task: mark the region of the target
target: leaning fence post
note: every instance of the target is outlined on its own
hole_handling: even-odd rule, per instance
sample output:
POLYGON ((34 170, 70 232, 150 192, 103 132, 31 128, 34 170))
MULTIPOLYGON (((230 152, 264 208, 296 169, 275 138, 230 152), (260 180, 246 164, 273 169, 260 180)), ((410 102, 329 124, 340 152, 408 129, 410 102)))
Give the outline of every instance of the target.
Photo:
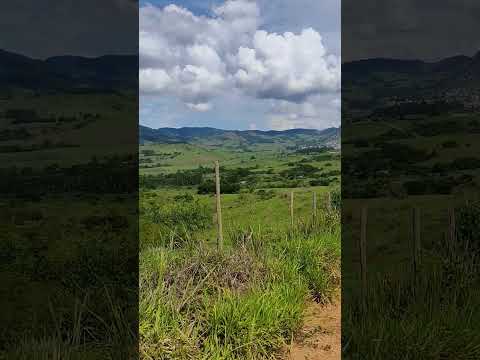
POLYGON ((421 237, 421 215, 420 208, 416 207, 413 209, 412 220, 413 226, 412 230, 413 234, 413 268, 415 277, 419 269, 420 261, 421 237))
POLYGON ((290 210, 291 226, 293 230, 294 224, 294 193, 292 190, 290 193, 290 210))
POLYGON ((367 232, 368 212, 368 208, 365 206, 363 206, 361 212, 361 223, 360 246, 360 259, 361 281, 361 288, 362 306, 362 310, 365 311, 366 309, 367 287, 367 261, 366 257, 367 247, 367 232))
POLYGON ((451 250, 455 246, 456 234, 456 228, 455 209, 450 207, 449 212, 449 236, 448 241, 449 239, 449 246, 451 250))
POLYGON ((222 224, 221 203, 221 199, 220 178, 219 161, 215 161, 215 173, 216 195, 216 201, 217 223, 218 232, 217 239, 217 248, 222 250, 223 246, 223 229, 222 224))

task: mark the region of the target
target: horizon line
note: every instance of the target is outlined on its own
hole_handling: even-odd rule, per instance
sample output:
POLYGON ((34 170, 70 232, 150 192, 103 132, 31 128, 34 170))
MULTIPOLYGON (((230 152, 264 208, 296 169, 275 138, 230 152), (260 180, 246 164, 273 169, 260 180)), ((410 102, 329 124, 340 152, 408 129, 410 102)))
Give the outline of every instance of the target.
POLYGON ((285 129, 279 130, 281 129, 229 129, 221 128, 210 126, 181 126, 177 127, 173 126, 164 126, 156 128, 146 125, 139 123, 139 127, 140 126, 146 127, 153 130, 168 129, 183 129, 187 128, 192 129, 210 129, 226 131, 258 131, 263 132, 276 131, 280 132, 284 131, 299 130, 307 130, 322 131, 330 129, 341 129, 341 126, 334 126, 322 128, 304 128, 300 127, 285 129))

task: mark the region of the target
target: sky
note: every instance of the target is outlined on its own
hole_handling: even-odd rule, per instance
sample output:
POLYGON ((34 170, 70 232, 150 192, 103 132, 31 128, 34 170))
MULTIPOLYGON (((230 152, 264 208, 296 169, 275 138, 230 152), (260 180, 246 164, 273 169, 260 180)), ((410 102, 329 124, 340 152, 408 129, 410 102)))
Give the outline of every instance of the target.
POLYGON ((382 0, 342 0, 342 62, 378 57, 402 59, 420 59, 426 61, 437 61, 451 56, 462 55, 472 56, 480 50, 480 39, 478 35, 480 28, 480 0, 382 0))
POLYGON ((140 104, 140 124, 155 128, 162 127, 208 126, 226 129, 269 129, 312 128, 321 129, 340 125, 340 38, 340 0, 175 0, 158 0, 146 1, 141 0, 139 4, 140 104))
POLYGON ((2 8, 0 12, 0 49, 18 53, 35 58, 44 59, 52 56, 71 55, 94 57, 109 54, 136 54, 138 50, 138 2, 134 0, 41 0, 18 0, 2 2, 2 8))

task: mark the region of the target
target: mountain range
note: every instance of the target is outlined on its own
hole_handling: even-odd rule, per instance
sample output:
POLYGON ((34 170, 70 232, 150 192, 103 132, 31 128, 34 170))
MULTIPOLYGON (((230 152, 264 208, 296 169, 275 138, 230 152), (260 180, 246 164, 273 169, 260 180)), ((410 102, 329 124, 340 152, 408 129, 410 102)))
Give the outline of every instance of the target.
POLYGON ((471 108, 478 108, 480 104, 478 100, 480 93, 480 52, 471 57, 461 55, 430 62, 418 60, 403 60, 383 58, 374 58, 346 63, 342 64, 342 108, 354 110, 370 109, 387 106, 393 102, 396 103, 404 101, 438 101, 464 104, 471 108))
POLYGON ((58 56, 45 59, 35 59, 0 49, 0 86, 3 90, 12 89, 27 89, 37 91, 62 91, 66 92, 85 91, 91 91, 138 90, 138 55, 108 55, 95 58, 90 58, 78 56, 58 56))
POLYGON ((436 61, 409 60, 382 58, 373 58, 349 62, 342 64, 342 78, 348 82, 363 79, 372 75, 382 73, 415 75, 420 78, 429 77, 431 78, 435 76, 438 79, 447 79, 461 81, 473 80, 480 81, 480 51, 473 56, 458 55, 446 58, 436 61))
POLYGON ((279 144, 289 146, 327 146, 335 148, 339 148, 340 140, 340 128, 329 128, 324 130, 306 129, 293 129, 281 131, 271 130, 267 131, 253 130, 225 130, 208 127, 159 128, 155 129, 140 125, 139 131, 140 143, 143 144, 147 142, 158 143, 181 143, 225 146, 229 144, 237 146, 247 146, 265 144, 279 144))
MULTIPOLYGON (((138 69, 139 59, 137 55, 109 55, 93 58, 77 56, 57 56, 44 59, 34 59, 26 56, 0 49, 0 85, 2 89, 13 87, 37 90, 70 90, 90 88, 96 90, 125 88, 138 89, 138 69)), ((414 80, 416 88, 421 83, 421 88, 444 87, 442 88, 478 86, 480 79, 480 52, 472 56, 455 56, 432 62, 417 60, 405 60, 382 58, 375 58, 349 62, 342 65, 342 88, 354 85, 360 85, 366 81, 371 85, 377 83, 384 86, 390 81, 403 81, 407 78, 414 80)), ((412 88, 410 84, 402 84, 412 88)))

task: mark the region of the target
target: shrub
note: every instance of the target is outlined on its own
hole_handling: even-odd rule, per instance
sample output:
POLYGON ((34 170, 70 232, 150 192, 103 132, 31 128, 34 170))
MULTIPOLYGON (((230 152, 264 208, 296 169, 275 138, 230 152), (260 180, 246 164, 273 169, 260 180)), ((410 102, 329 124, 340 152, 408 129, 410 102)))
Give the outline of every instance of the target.
POLYGON ((261 189, 257 191, 256 194, 261 200, 268 200, 273 198, 274 196, 275 198, 275 192, 272 190, 267 190, 261 189))
MULTIPOLYGON (((221 193, 226 194, 231 194, 238 193, 240 190, 240 184, 237 182, 230 182, 226 179, 221 178, 221 182, 220 186, 221 188, 221 193)), ((214 181, 209 179, 210 180, 203 181, 198 187, 198 194, 212 194, 216 192, 215 182, 214 181)))
POLYGON ((332 190, 330 194, 331 206, 333 209, 337 209, 337 210, 341 209, 342 199, 341 190, 340 188, 336 188, 332 190))
POLYGON ((197 199, 192 201, 183 201, 168 203, 160 205, 154 203, 143 210, 144 214, 141 223, 142 247, 148 244, 155 244, 163 246, 168 246, 178 247, 190 242, 191 238, 193 232, 207 229, 211 224, 213 215, 211 211, 206 205, 202 204, 197 199))
POLYGON ((310 180, 309 183, 312 186, 329 186, 331 182, 331 180, 326 178, 322 178, 320 179, 310 180))
POLYGON ((467 204, 457 210, 456 221, 456 231, 457 241, 468 247, 476 252, 480 252, 480 203, 476 202, 467 204))

